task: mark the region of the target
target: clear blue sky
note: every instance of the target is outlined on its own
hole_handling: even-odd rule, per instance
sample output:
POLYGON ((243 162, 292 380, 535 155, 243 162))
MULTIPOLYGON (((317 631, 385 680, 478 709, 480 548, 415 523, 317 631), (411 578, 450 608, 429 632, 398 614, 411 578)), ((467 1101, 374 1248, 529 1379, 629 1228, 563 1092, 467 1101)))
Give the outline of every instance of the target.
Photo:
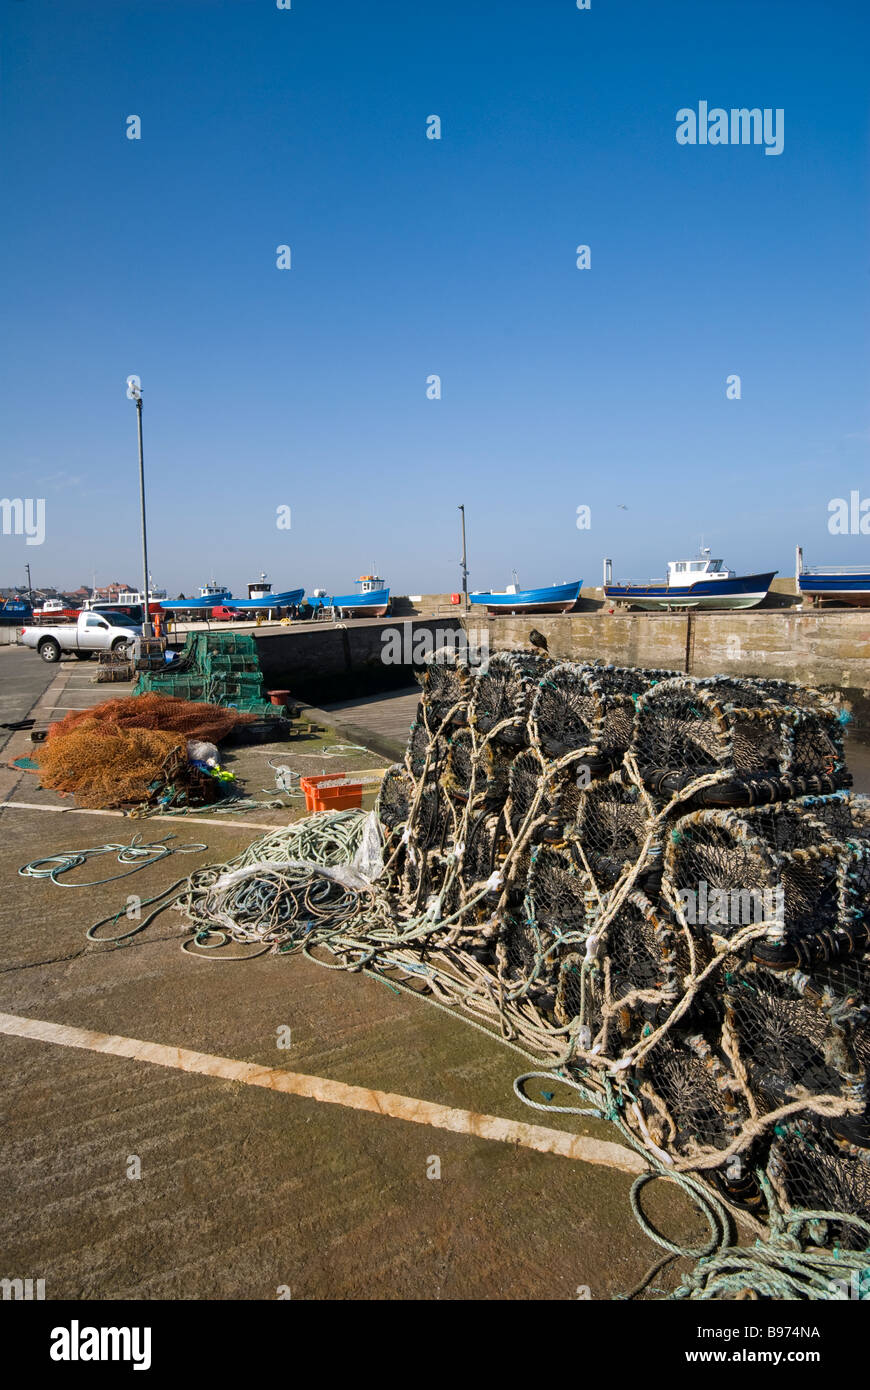
POLYGON ((237 591, 264 567, 276 586, 344 591, 374 563, 397 593, 458 588, 458 502, 467 506, 471 588, 503 587, 515 566, 524 587, 575 578, 598 584, 604 554, 619 575, 646 576, 705 541, 741 572, 771 567, 790 573, 798 541, 810 563, 870 563, 870 538, 829 536, 826 502, 855 488, 868 495, 868 52, 870 9, 864 0, 659 0, 596 0, 583 12, 570 0, 293 0, 290 12, 267 0, 78 0, 72 5, 3 0, 0 48, 0 165, 5 209, 0 232, 3 278, 2 495, 46 497, 44 545, 0 535, 0 584, 20 583, 28 560, 37 584, 140 578, 135 412, 123 385, 131 371, 143 379, 152 574, 174 592, 189 592, 212 573, 237 591), (675 114, 699 103, 785 109, 785 148, 678 146, 675 114), (741 374, 743 399, 725 400, 728 374, 741 374), (577 244, 592 246, 592 269, 575 268, 577 244), (441 375, 443 399, 426 400, 426 377, 441 375), (576 529, 577 505, 592 506, 592 530, 576 529), (425 138, 429 114, 443 118, 441 142, 425 138), (276 247, 292 246, 292 270, 276 269, 276 247), (292 507, 292 530, 277 530, 275 508, 292 507), (126 139, 127 115, 141 116, 142 140, 126 139))

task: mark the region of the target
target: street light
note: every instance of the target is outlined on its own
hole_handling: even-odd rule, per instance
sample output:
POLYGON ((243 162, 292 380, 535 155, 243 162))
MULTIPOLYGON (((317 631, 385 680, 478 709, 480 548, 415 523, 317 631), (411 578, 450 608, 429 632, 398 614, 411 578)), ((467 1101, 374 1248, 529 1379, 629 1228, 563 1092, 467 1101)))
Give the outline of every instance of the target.
POLYGON ((142 420, 142 395, 140 378, 134 374, 127 377, 127 398, 135 401, 137 412, 139 470, 143 572, 143 584, 144 610, 142 628, 142 637, 150 637, 151 631, 149 597, 149 571, 148 567, 143 445, 142 420))
POLYGON ((462 529, 462 557, 461 561, 462 577, 462 589, 464 600, 464 611, 469 610, 467 582, 468 572, 467 565, 465 519, 465 510, 464 505, 459 505, 459 509, 462 515, 461 519, 462 529))

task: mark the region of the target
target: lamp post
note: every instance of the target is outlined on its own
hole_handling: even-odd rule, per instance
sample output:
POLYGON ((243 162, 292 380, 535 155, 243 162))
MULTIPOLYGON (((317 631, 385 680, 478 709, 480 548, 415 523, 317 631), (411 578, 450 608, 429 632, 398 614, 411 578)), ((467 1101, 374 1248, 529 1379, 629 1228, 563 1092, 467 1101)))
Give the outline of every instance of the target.
POLYGON ((464 505, 459 505, 459 509, 461 513, 462 541, 462 558, 461 562, 463 603, 464 610, 468 611, 468 594, 467 583, 468 571, 467 566, 465 516, 465 510, 464 505))
POLYGON ((151 635, 149 596, 149 574, 147 552, 147 539, 142 421, 142 396, 139 376, 132 375, 127 378, 127 397, 135 401, 137 412, 141 524, 142 547, 144 610, 142 628, 143 638, 151 635))

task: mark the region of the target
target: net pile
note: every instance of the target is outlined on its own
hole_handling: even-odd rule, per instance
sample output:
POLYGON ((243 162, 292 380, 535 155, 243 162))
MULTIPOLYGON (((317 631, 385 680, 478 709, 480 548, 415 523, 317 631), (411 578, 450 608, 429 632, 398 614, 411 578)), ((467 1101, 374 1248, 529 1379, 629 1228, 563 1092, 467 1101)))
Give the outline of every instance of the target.
POLYGON ((37 752, 42 785, 65 794, 74 794, 79 806, 96 809, 142 803, 163 798, 168 788, 185 791, 185 800, 212 800, 217 794, 217 784, 210 778, 201 776, 188 762, 185 737, 176 733, 152 729, 124 728, 104 722, 85 720, 65 735, 47 740, 37 752))
POLYGON ((220 794, 220 783, 192 764, 188 756, 188 739, 217 743, 257 716, 209 704, 198 704, 154 693, 106 701, 88 710, 72 711, 62 720, 50 726, 46 740, 37 753, 42 785, 61 793, 74 795, 79 806, 95 809, 146 804, 177 807, 214 802, 220 794))
POLYGON ((167 670, 142 672, 134 691, 136 697, 150 692, 219 705, 251 713, 261 720, 279 718, 279 711, 267 698, 255 639, 250 634, 198 632, 187 634, 185 645, 178 660, 167 670))
POLYGON ((870 1051, 870 814, 867 801, 848 792, 841 712, 818 692, 781 682, 677 677, 671 673, 555 663, 537 652, 499 653, 477 674, 441 653, 422 677, 423 694, 403 762, 386 773, 377 807, 385 835, 386 889, 394 920, 331 937, 330 951, 405 979, 602 1096, 638 1142, 673 1169, 703 1174, 731 1204, 766 1221, 796 1207, 829 1213, 807 1221, 816 1242, 867 1245, 870 1219, 870 1119, 866 1072, 870 1051))
POLYGON ((108 700, 88 710, 73 711, 49 727, 47 740, 63 737, 84 723, 92 721, 110 724, 121 729, 139 728, 184 734, 187 738, 219 743, 241 724, 252 722, 257 716, 221 706, 187 701, 176 697, 149 693, 138 696, 108 700))

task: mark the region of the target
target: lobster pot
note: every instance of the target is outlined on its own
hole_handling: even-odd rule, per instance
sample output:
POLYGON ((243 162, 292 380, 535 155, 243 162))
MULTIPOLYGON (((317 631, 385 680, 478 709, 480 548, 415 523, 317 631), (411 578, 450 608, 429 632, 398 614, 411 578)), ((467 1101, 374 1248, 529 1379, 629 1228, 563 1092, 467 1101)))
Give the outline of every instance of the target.
POLYGON ((793 802, 773 808, 756 808, 743 811, 704 810, 688 814, 675 822, 665 842, 663 891, 679 918, 695 931, 712 933, 728 940, 744 927, 764 923, 767 927, 766 940, 752 942, 752 954, 774 967, 788 968, 830 953, 831 943, 841 938, 846 947, 859 903, 852 873, 862 874, 867 849, 848 849, 826 838, 824 829, 805 809, 793 802))
POLYGON ((771 688, 788 697, 794 689, 784 683, 717 678, 705 680, 682 677, 656 685, 638 700, 631 748, 645 786, 664 803, 700 778, 713 776, 717 781, 692 793, 698 805, 731 806, 761 804, 787 799, 803 792, 828 792, 850 784, 843 757, 842 728, 836 708, 814 692, 802 692, 800 703, 784 704, 772 698, 771 688))
POLYGON ((870 798, 846 791, 839 791, 831 794, 818 796, 809 795, 797 799, 797 803, 811 816, 825 827, 831 838, 841 842, 853 842, 870 843, 870 798))
POLYGON ((637 699, 654 685, 675 677, 678 673, 671 671, 640 668, 625 668, 595 664, 583 669, 580 679, 588 701, 594 701, 599 719, 593 744, 586 752, 592 775, 596 774, 598 762, 607 766, 607 771, 618 766, 631 745, 637 699))
POLYGON ((432 919, 432 935, 439 931, 440 921, 458 909, 460 905, 461 888, 459 879, 447 856, 437 851, 421 851, 416 845, 408 844, 402 868, 400 890, 403 912, 407 917, 416 917, 427 910, 433 897, 441 896, 441 907, 439 916, 432 919))
POLYGON ((442 784, 450 795, 460 802, 465 802, 470 798, 475 801, 484 801, 491 806, 500 807, 507 798, 511 761, 504 749, 498 745, 484 744, 475 755, 472 732, 466 729, 455 732, 450 739, 442 784))
POLYGON ((533 747, 518 753, 510 766, 509 787, 506 809, 507 822, 512 839, 518 838, 528 824, 528 819, 535 805, 534 820, 536 827, 532 837, 534 841, 562 842, 570 834, 580 801, 581 789, 579 782, 586 784, 586 776, 578 777, 577 767, 568 766, 560 770, 548 766, 533 747))
POLYGON ((508 800, 506 810, 508 826, 513 837, 517 838, 526 827, 533 807, 535 820, 548 814, 552 801, 554 786, 553 777, 547 777, 546 766, 536 749, 530 748, 517 754, 510 767, 508 800))
POLYGON ((599 887, 612 887, 643 854, 645 863, 636 880, 637 885, 654 883, 661 878, 662 833, 658 832, 647 846, 649 811, 648 802, 642 790, 616 772, 607 778, 592 784, 579 792, 577 813, 571 831, 571 837, 581 848, 599 887))
POLYGON ((641 1106, 650 1135, 658 1146, 683 1155, 691 1155, 701 1149, 725 1149, 738 1137, 749 1115, 748 1105, 737 1079, 718 1052, 701 1033, 681 1035, 669 1030, 643 1058, 635 1073, 641 1096, 641 1106))
POLYGON ((864 1068, 859 1057, 855 1026, 842 1013, 843 1001, 827 997, 799 972, 774 973, 754 963, 744 963, 726 975, 724 1002, 727 1027, 743 1065, 752 1094, 761 1114, 795 1099, 799 1089, 809 1095, 864 1099, 864 1068))
POLYGON ((463 802, 480 790, 480 786, 483 782, 479 765, 475 767, 474 756, 473 736, 470 730, 464 729, 455 732, 448 740, 448 748, 442 781, 442 785, 451 797, 463 802))
POLYGON ((497 972, 504 997, 510 1001, 527 1000, 544 1014, 553 1014, 555 1009, 560 947, 552 932, 544 925, 527 919, 521 910, 505 913, 496 949, 497 972))
POLYGON ((528 918, 568 943, 585 941, 597 898, 587 874, 576 865, 569 849, 555 846, 537 845, 532 849, 526 881, 526 905, 528 918))
POLYGON ((405 766, 416 781, 423 775, 424 769, 428 768, 427 776, 437 777, 444 771, 448 749, 448 741, 444 735, 431 733, 423 716, 422 706, 411 726, 405 757, 405 766))
MULTIPOLYGON (((767 1175, 784 1209, 845 1213, 870 1224, 870 1151, 839 1142, 825 1123, 807 1115, 777 1127, 767 1162, 767 1175)), ((868 1233, 856 1224, 842 1220, 816 1220, 808 1231, 815 1244, 854 1250, 867 1249, 868 1233)), ((866 1283, 861 1293, 866 1298, 866 1283)))
MULTIPOLYGON (((467 829, 461 864, 461 875, 466 897, 471 897, 490 879, 497 869, 498 853, 502 837, 501 828, 503 823, 499 814, 483 808, 470 822, 467 829)), ((492 893, 497 896, 496 889, 492 893)))
POLYGON ((667 914, 657 909, 641 891, 630 894, 597 940, 593 931, 588 958, 573 954, 565 958, 560 974, 557 995, 557 1016, 563 1025, 578 1017, 584 1028, 579 1041, 587 1050, 594 1046, 603 1057, 616 1061, 627 1048, 640 1039, 645 1028, 655 1028, 667 1018, 683 992, 681 982, 689 968, 688 950, 667 914))
POLYGON ((699 778, 713 774, 736 795, 743 791, 748 799, 753 782, 783 774, 789 760, 786 733, 777 709, 766 702, 762 695, 741 682, 720 680, 713 683, 680 676, 655 685, 637 700, 637 710, 630 751, 635 759, 645 786, 664 801, 699 778))
POLYGON ((451 846, 455 837, 456 823, 456 812, 441 785, 435 781, 427 781, 423 786, 415 809, 407 823, 407 840, 421 850, 436 849, 444 852, 451 846))
POLYGON ((496 652, 476 676, 469 709, 469 721, 481 736, 493 739, 511 748, 524 748, 528 739, 527 723, 538 682, 552 664, 549 659, 534 651, 496 652))
POLYGON ((533 740, 548 759, 560 759, 570 754, 578 759, 584 756, 598 758, 604 721, 605 701, 603 694, 595 688, 589 678, 594 668, 572 663, 561 663, 552 667, 541 679, 535 694, 530 713, 530 726, 533 740))
POLYGON ((400 764, 395 764, 385 771, 375 805, 375 811, 382 826, 388 831, 394 831, 404 826, 407 821, 413 797, 415 784, 407 769, 400 764))
POLYGON ((404 766, 397 764, 387 770, 381 783, 374 809, 380 823, 384 840, 383 857, 385 862, 389 861, 391 870, 395 871, 400 867, 403 856, 403 839, 415 790, 414 780, 404 766))
POLYGON ((422 670, 416 674, 423 693, 429 728, 433 733, 438 732, 447 721, 446 727, 463 725, 467 720, 468 703, 472 687, 471 672, 467 664, 451 648, 443 648, 431 654, 422 670))

